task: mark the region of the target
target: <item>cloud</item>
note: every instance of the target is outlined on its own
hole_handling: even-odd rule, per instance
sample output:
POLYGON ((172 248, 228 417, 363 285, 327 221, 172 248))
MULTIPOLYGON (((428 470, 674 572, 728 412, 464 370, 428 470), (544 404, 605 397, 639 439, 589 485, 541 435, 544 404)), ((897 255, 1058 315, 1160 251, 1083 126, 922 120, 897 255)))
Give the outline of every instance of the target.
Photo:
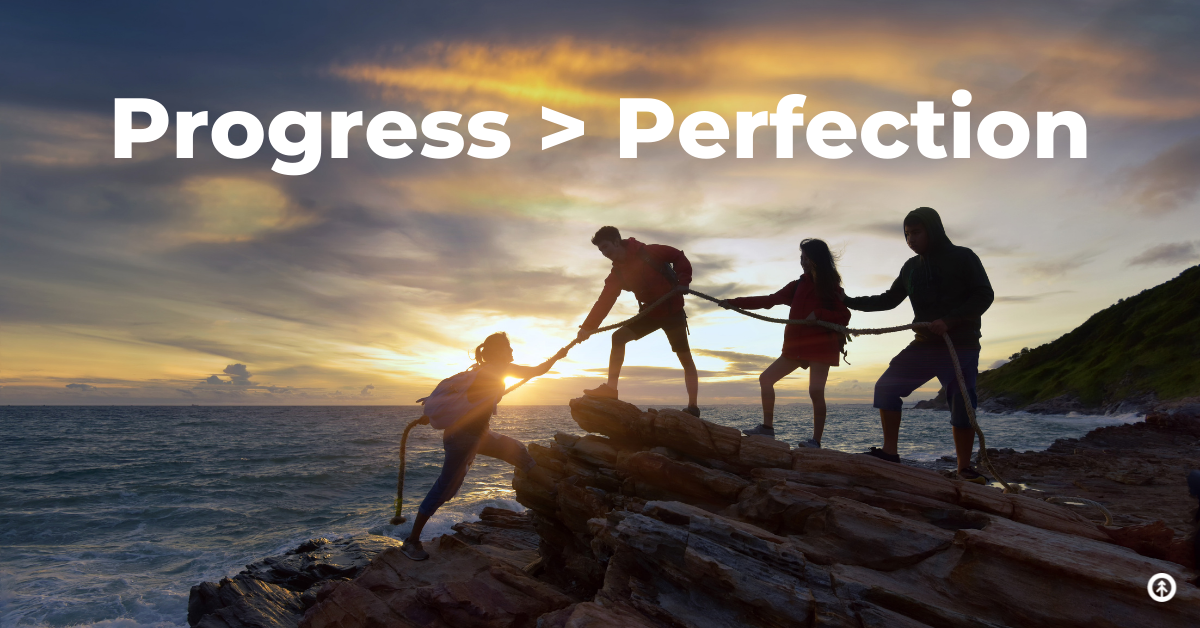
POLYGON ((1006 364, 1011 360, 1005 359, 998 359, 989 366, 987 370, 996 369, 1006 364))
POLYGON ((693 348, 692 352, 697 355, 718 358, 726 363, 724 374, 731 375, 737 374, 744 375, 756 375, 760 373, 773 363, 776 358, 762 355, 740 353, 731 351, 711 350, 693 348))
POLYGON ((1053 281, 1064 277, 1076 270, 1090 263, 1097 254, 1089 252, 1084 252, 1071 257, 1063 257, 1056 259, 1050 259, 1024 265, 1019 270, 1024 277, 1031 279, 1053 281))
POLYGON ((370 391, 375 389, 374 385, 368 384, 360 391, 359 395, 364 397, 372 395, 370 391))
POLYGON ((1076 291, 1070 290, 1059 290, 1030 295, 1023 295, 1003 296, 995 297, 994 301, 997 303, 1033 303, 1054 295, 1074 293, 1076 291))
POLYGON ((1195 138, 1177 144, 1135 170, 1128 176, 1126 198, 1148 214, 1166 214, 1180 209, 1194 202, 1200 189, 1200 138, 1195 138))
POLYGON ((1200 259, 1200 243, 1194 242, 1181 242, 1177 243, 1166 243, 1154 246, 1131 259, 1129 264, 1136 265, 1156 265, 1171 266, 1190 263, 1200 259))
POLYGON ((852 227, 852 230, 861 233, 883 237, 895 240, 901 240, 905 237, 901 221, 890 221, 886 222, 877 222, 859 225, 856 227, 852 227))
POLYGON ((216 375, 214 374, 208 377, 205 381, 208 384, 225 384, 226 382, 216 375))
POLYGON ((65 388, 82 392, 89 392, 97 389, 97 387, 89 384, 72 383, 66 385, 65 388))
MULTIPOLYGON (((626 365, 621 370, 622 381, 628 378, 650 382, 677 381, 682 383, 683 373, 682 367, 665 367, 626 365)), ((698 370, 699 378, 725 377, 729 373, 713 371, 698 370)), ((607 375, 608 371, 607 367, 583 369, 586 372, 598 375, 607 375)))
POLYGON ((231 377, 230 383, 237 386, 248 386, 254 384, 250 380, 251 375, 245 365, 239 363, 226 366, 223 372, 231 377))

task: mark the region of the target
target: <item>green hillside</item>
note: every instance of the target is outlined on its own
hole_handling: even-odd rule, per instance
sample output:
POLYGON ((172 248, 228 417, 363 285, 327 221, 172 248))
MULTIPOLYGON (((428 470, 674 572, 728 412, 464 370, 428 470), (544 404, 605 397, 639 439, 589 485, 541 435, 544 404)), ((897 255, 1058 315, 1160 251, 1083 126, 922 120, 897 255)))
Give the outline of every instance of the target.
POLYGON ((981 401, 993 397, 1006 397, 1019 407, 1065 395, 1076 396, 1085 406, 1093 408, 1124 399, 1153 392, 1160 401, 1200 395, 1200 265, 1184 271, 1174 279, 1118 303, 1095 314, 1078 328, 1050 343, 1015 354, 1011 362, 980 374, 978 384, 981 401))

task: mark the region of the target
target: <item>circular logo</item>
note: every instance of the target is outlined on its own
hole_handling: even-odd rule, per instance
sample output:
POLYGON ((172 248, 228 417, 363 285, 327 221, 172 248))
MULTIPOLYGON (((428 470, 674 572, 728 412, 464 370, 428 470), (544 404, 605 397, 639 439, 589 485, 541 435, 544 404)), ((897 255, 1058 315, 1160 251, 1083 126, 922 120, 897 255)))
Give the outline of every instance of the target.
POLYGON ((1158 602, 1167 602, 1173 598, 1176 592, 1176 583, 1172 576, 1166 573, 1159 573, 1151 577, 1148 582, 1147 587, 1148 592, 1151 598, 1158 602))

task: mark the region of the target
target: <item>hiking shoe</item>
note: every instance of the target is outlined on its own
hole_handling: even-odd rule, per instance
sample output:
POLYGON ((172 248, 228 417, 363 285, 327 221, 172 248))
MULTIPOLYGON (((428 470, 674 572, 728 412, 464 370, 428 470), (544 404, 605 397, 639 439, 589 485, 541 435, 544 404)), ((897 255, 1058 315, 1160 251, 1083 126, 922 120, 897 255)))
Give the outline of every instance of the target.
POLYGON ((602 383, 601 385, 593 389, 586 389, 583 391, 585 395, 600 398, 605 398, 618 399, 618 393, 617 389, 610 386, 606 383, 602 383))
POLYGON ((865 455, 875 457, 882 460, 895 463, 900 463, 900 457, 896 454, 889 454, 885 452, 880 448, 876 447, 872 447, 867 451, 859 455, 865 455))
POLYGON ((775 431, 772 426, 767 426, 764 424, 760 424, 759 426, 749 429, 743 431, 744 434, 749 436, 758 435, 763 435, 771 438, 775 438, 775 431))
POLYGON ((401 552, 408 558, 415 561, 422 561, 429 558, 429 554, 423 550, 422 544, 418 541, 405 541, 401 548, 401 552))
POLYGON ((700 416, 700 409, 696 405, 691 405, 684 409, 684 413, 685 412, 692 415, 697 418, 701 417, 700 416))
POLYGON ((820 449, 821 447, 820 442, 814 439, 809 438, 807 441, 797 444, 801 447, 820 449))
POLYGON ((978 484, 988 484, 988 478, 974 469, 969 467, 968 468, 957 470, 957 477, 961 480, 978 484))

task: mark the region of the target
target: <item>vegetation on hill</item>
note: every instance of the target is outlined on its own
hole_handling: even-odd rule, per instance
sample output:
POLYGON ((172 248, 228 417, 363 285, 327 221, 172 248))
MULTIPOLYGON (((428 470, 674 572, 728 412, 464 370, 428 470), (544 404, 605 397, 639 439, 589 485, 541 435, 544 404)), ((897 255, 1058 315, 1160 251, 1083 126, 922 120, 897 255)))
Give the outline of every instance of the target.
POLYGON ((1153 392, 1160 401, 1200 395, 1200 265, 1188 269, 1172 280, 1123 300, 1093 315, 1081 326, 1052 342, 1033 349, 1024 349, 1003 366, 980 374, 978 385, 981 400, 993 397, 1004 397, 1020 406, 1066 395, 1077 397, 1085 406, 1094 407, 1153 392))

